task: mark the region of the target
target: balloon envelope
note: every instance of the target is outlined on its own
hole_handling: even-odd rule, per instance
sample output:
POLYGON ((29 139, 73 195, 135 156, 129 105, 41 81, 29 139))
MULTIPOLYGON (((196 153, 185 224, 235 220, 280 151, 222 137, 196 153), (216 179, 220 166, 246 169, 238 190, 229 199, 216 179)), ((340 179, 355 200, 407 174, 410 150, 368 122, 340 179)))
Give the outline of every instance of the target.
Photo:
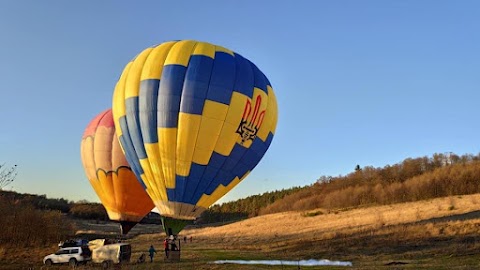
POLYGON ((110 108, 96 116, 89 124, 85 130, 81 143, 81 158, 85 171, 90 182, 105 208, 110 219, 121 223, 122 233, 126 234, 130 229, 152 210, 154 206, 152 201, 130 168, 122 151, 115 133, 114 124, 110 108))
POLYGON ((166 42, 143 51, 125 67, 115 89, 112 107, 117 134, 129 163, 162 215, 169 218, 184 220, 193 220, 245 178, 262 158, 273 139, 277 121, 277 103, 271 84, 262 72, 251 62, 240 55, 220 46, 190 40, 166 42))

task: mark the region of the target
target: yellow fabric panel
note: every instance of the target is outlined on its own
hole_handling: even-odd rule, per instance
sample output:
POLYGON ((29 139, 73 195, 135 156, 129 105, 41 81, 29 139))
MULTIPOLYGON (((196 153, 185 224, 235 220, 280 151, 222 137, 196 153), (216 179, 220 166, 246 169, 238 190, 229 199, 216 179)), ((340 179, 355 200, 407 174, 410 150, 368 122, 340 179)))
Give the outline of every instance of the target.
POLYGON ((230 54, 230 55, 234 56, 234 55, 233 51, 230 50, 224 47, 220 46, 214 46, 216 47, 216 51, 218 52, 222 52, 230 54))
POLYGON ((196 41, 188 40, 184 40, 186 41, 180 41, 174 44, 170 51, 169 52, 164 65, 177 65, 188 66, 188 64, 191 54, 196 43, 196 41))
POLYGON ((201 119, 201 115, 190 114, 181 112, 179 114, 177 139, 176 168, 176 174, 180 176, 188 176, 190 172, 191 165, 194 151, 197 140, 197 136, 199 132, 201 119))
POLYGON ((155 179, 152 172, 151 172, 149 163, 149 159, 139 159, 140 166, 142 167, 144 174, 142 175, 142 179, 145 179, 144 184, 146 185, 147 189, 151 190, 156 196, 160 196, 157 191, 155 187, 154 179, 155 179))
POLYGON ((154 199, 154 204, 156 208, 157 207, 160 212, 160 213, 164 213, 166 211, 162 205, 157 204, 154 198, 155 198, 156 195, 152 193, 152 191, 148 189, 146 189, 147 194, 151 197, 153 201, 154 199))
POLYGON ((126 115, 125 96, 125 84, 127 75, 130 68, 133 62, 129 62, 124 69, 116 85, 113 96, 112 105, 112 110, 113 116, 116 132, 118 139, 123 134, 119 124, 119 120, 121 117, 126 115))
POLYGON ((228 110, 227 116, 225 120, 225 121, 238 127, 239 123, 241 122, 245 107, 247 102, 250 98, 243 94, 234 91, 232 95, 231 101, 228 110))
POLYGON ((229 105, 209 100, 205 100, 202 116, 209 118, 217 119, 222 121, 225 120, 227 113, 229 109, 229 105))
POLYGON ((225 120, 225 122, 220 133, 220 135, 215 147, 215 152, 226 156, 230 155, 231 152, 235 144, 240 137, 240 135, 236 132, 241 121, 246 103, 250 99, 246 96, 237 92, 233 92, 231 100, 225 120))
MULTIPOLYGON (((142 181, 144 182, 147 187, 146 190, 147 193, 154 202, 155 206, 157 206, 158 207, 155 202, 156 201, 155 198, 159 196, 159 193, 155 193, 154 190, 155 189, 148 188, 150 187, 148 186, 153 184, 149 182, 149 179, 147 179, 145 174, 143 174, 140 176, 142 181)), ((162 211, 161 207, 160 209, 159 207, 159 211, 162 211)))
POLYGON ((195 163, 204 165, 208 164, 210 158, 212 154, 216 144, 222 128, 228 109, 228 105, 222 104, 214 101, 206 100, 204 106, 202 114, 202 118, 194 153, 193 160, 195 163))
POLYGON ((219 137, 223 125, 223 121, 215 119, 203 117, 202 120, 193 157, 193 162, 203 165, 207 165, 209 161, 219 137))
POLYGON ((207 165, 213 152, 212 150, 202 149, 201 149, 197 146, 195 150, 194 155, 192 161, 196 163, 197 164, 203 165, 207 165))
POLYGON ((164 63, 171 48, 176 42, 172 41, 173 42, 167 42, 160 45, 154 48, 153 49, 148 56, 148 57, 144 64, 143 69, 140 80, 151 79, 160 79, 163 69, 164 63))
POLYGON ((199 200, 196 205, 200 207, 208 208, 209 207, 208 202, 208 201, 210 197, 209 195, 203 194, 199 200))
POLYGON ((274 134, 275 134, 276 128, 278 121, 278 105, 277 101, 276 96, 272 88, 268 86, 267 88, 268 90, 269 99, 271 99, 271 103, 275 107, 271 109, 273 119, 272 122, 270 129, 270 131, 274 134))
POLYGON ((152 180, 148 179, 148 183, 147 188, 152 191, 155 196, 151 197, 157 200, 167 200, 167 198, 163 172, 161 165, 161 160, 159 148, 158 143, 145 143, 144 145, 148 158, 151 162, 150 163, 150 167, 152 175, 152 180), (155 181, 154 185, 149 181, 155 181))
POLYGON ((216 144, 215 147, 214 151, 225 156, 229 156, 239 136, 236 132, 238 125, 233 125, 229 123, 225 122, 224 122, 223 126, 216 144))
POLYGON ((141 76, 144 64, 148 56, 153 49, 154 48, 148 48, 143 51, 134 59, 129 71, 128 75, 126 79, 125 88, 125 100, 131 97, 138 97, 139 93, 140 77, 141 76))
POLYGON ((92 178, 88 178, 89 182, 90 182, 92 187, 99 198, 103 205, 108 204, 112 204, 107 198, 103 196, 104 192, 100 182, 97 177, 98 176, 96 176, 92 178))
POLYGON ((268 95, 263 91, 257 88, 254 88, 254 93, 252 103, 252 112, 254 109, 257 95, 260 95, 261 99, 261 104, 257 118, 262 116, 260 115, 264 110, 263 118, 255 121, 262 121, 259 131, 257 133, 257 137, 259 137, 262 141, 266 141, 269 131, 270 133, 271 121, 273 120, 270 116, 272 115, 272 111, 269 110, 275 109, 274 100, 272 100, 270 95, 268 95))
POLYGON ((165 178, 165 186, 170 189, 175 188, 176 159, 176 152, 177 132, 177 128, 158 128, 159 146, 161 160, 162 166, 163 174, 165 178))
POLYGON ((193 51, 192 55, 203 55, 209 57, 213 59, 215 55, 215 46, 211 44, 203 42, 198 42, 195 47, 194 51, 193 51))
POLYGON ((101 200, 105 207, 106 208, 110 208, 114 211, 116 210, 118 212, 116 205, 116 202, 114 194, 115 194, 115 190, 113 184, 112 174, 107 174, 102 170, 98 170, 97 173, 97 178, 100 184, 102 192, 97 194, 98 196, 101 200))

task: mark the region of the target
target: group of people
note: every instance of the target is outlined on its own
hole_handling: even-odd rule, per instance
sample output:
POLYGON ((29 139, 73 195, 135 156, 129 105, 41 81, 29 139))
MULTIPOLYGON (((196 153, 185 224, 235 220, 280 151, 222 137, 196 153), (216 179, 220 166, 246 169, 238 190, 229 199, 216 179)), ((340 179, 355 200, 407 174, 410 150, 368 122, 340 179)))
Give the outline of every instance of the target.
POLYGON ((165 238, 163 243, 164 245, 164 249, 166 258, 170 257, 169 256, 169 251, 174 251, 178 250, 178 248, 175 242, 175 238, 165 238))
MULTIPOLYGON (((172 236, 169 238, 165 238, 163 242, 166 259, 167 258, 169 257, 169 252, 171 251, 175 251, 179 250, 175 241, 177 239, 172 236)), ((157 253, 153 245, 151 245, 148 251, 149 256, 150 258, 150 262, 153 262, 153 260, 155 253, 157 253)), ((142 253, 137 262, 141 263, 145 262, 146 257, 145 253, 142 253)), ((188 236, 184 236, 184 242, 186 243, 188 238, 186 237, 188 236)), ((190 237, 189 239, 191 243, 192 241, 192 237, 190 237)))

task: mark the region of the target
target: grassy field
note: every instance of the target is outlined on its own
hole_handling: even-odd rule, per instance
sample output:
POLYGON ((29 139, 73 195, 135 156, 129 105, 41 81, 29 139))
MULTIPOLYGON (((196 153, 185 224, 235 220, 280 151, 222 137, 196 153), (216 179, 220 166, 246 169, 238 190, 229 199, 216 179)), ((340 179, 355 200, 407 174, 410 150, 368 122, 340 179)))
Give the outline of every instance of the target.
MULTIPOLYGON (((181 233, 193 238, 192 242, 182 243, 182 259, 180 263, 167 263, 163 261, 162 242, 164 235, 159 233, 160 225, 138 225, 129 235, 133 249, 132 263, 124 266, 120 269, 309 269, 480 269, 480 194, 475 195, 449 197, 420 202, 330 211, 319 209, 308 212, 291 212, 262 216, 221 226, 199 227, 189 227, 181 233), (352 267, 331 267, 236 265, 219 265, 210 263, 216 260, 239 260, 282 260, 325 259, 352 262, 352 267), (133 264, 142 252, 146 252, 152 243, 158 251, 153 263, 133 264)), ((0 248, 0 269, 42 269, 41 261, 44 255, 55 251, 55 243, 51 248, 12 251, 0 248)), ((116 225, 80 222, 78 225, 83 233, 105 233, 110 236, 118 232, 116 225)), ((77 269, 100 269, 96 266, 91 264, 77 269)), ((67 267, 52 267, 52 269, 67 269, 67 267)))

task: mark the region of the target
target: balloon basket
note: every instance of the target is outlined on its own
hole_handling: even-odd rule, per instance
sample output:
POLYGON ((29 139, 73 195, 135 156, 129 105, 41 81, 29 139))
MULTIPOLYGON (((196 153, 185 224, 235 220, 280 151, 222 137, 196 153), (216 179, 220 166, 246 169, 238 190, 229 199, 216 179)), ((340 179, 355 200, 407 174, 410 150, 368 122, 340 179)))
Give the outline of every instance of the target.
POLYGON ((169 251, 168 253, 168 257, 165 256, 164 259, 165 262, 180 262, 181 255, 181 251, 179 250, 175 250, 177 251, 169 251))
POLYGON ((180 262, 181 254, 181 240, 177 238, 178 237, 172 235, 168 239, 167 237, 168 245, 168 250, 164 257, 164 261, 167 262, 180 262))

